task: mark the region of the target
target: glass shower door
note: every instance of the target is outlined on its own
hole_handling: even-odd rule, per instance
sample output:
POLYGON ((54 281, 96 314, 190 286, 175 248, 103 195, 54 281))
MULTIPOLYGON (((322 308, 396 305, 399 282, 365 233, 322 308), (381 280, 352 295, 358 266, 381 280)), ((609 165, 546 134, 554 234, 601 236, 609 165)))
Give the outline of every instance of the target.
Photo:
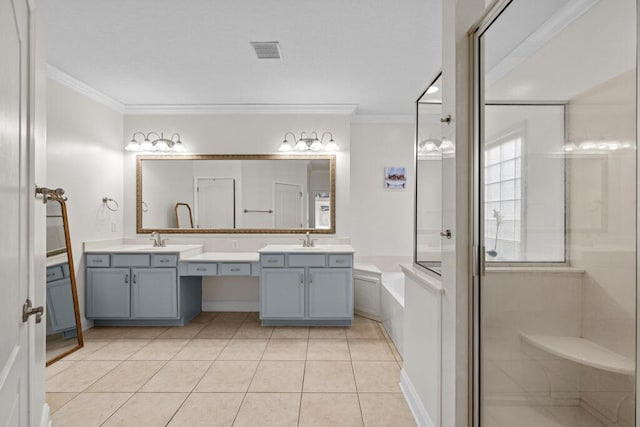
POLYGON ((476 424, 487 426, 635 426, 637 208, 636 88, 636 2, 631 0, 547 1, 511 0, 475 33, 477 86, 476 205, 481 267, 476 296, 476 424))

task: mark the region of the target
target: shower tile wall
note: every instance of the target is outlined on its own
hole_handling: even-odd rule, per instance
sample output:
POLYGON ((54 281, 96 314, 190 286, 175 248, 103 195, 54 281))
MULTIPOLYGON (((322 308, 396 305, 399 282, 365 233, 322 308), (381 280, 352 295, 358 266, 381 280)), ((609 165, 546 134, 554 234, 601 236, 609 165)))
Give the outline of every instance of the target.
MULTIPOLYGON (((629 358, 635 358, 636 242, 636 146, 635 111, 636 76, 634 70, 625 73, 572 99, 568 105, 568 139, 577 145, 585 141, 593 141, 597 144, 606 142, 629 143, 631 147, 611 151, 594 149, 592 153, 568 156, 568 229, 569 254, 572 265, 585 268, 582 336, 629 358)), ((581 379, 582 399, 589 405, 620 425, 633 425, 633 399, 634 381, 631 377, 583 368, 581 379)))

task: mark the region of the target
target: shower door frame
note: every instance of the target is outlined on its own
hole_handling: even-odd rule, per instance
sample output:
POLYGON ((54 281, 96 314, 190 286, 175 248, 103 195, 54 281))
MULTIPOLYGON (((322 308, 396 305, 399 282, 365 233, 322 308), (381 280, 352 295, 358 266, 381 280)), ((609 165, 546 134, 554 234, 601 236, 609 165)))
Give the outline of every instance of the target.
MULTIPOLYGON (((484 243, 482 242, 484 222, 483 196, 480 191, 484 184, 483 163, 482 155, 484 106, 483 101, 484 77, 482 71, 484 67, 480 41, 482 35, 514 0, 497 0, 485 12, 481 18, 468 30, 469 56, 470 66, 468 75, 471 90, 469 94, 470 112, 469 119, 472 124, 469 135, 472 151, 470 158, 472 174, 469 196, 473 212, 470 220, 471 234, 471 257, 472 263, 469 294, 469 338, 468 345, 471 350, 469 356, 469 408, 468 426, 481 427, 481 359, 480 355, 481 333, 480 305, 481 301, 480 289, 487 266, 484 243)), ((638 356, 640 352, 640 317, 637 312, 640 305, 640 292, 638 292, 638 266, 640 262, 640 190, 638 170, 640 163, 640 150, 638 150, 638 137, 640 133, 640 58, 639 50, 640 44, 640 0, 636 0, 636 148, 636 278, 636 350, 635 359, 636 363, 635 382, 635 420, 637 424, 640 419, 640 408, 638 404, 638 390, 640 390, 640 375, 638 375, 638 356)))

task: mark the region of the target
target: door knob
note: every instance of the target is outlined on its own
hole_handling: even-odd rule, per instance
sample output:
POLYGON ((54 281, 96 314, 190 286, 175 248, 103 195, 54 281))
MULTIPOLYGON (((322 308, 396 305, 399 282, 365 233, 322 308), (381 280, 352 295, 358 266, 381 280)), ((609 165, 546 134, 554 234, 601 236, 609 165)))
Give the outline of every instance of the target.
POLYGON ((42 306, 36 307, 34 308, 30 299, 27 299, 23 305, 22 318, 23 322, 27 322, 31 315, 35 315, 37 324, 41 323, 42 319, 42 316, 44 312, 44 307, 42 306))
POLYGON ((448 230, 441 231, 440 234, 442 237, 446 237, 447 239, 451 239, 452 237, 452 233, 450 229, 446 229, 448 230))

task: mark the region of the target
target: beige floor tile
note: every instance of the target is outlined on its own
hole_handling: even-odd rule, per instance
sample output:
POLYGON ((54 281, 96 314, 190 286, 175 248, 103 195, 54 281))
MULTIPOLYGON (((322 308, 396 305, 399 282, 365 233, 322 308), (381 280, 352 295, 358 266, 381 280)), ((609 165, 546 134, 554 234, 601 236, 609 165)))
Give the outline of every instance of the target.
POLYGON ((52 423, 54 426, 75 427, 86 427, 99 426, 106 420, 120 407, 127 401, 131 395, 130 393, 84 393, 79 395, 61 408, 52 415, 52 423))
POLYGON ((280 326, 274 328, 272 338, 283 339, 285 338, 290 339, 309 339, 309 327, 294 327, 280 326))
POLYGON ((68 368, 75 365, 75 361, 67 361, 65 357, 65 359, 58 361, 47 367, 45 371, 47 380, 53 377, 68 368))
POLYGON ((78 393, 46 393, 46 397, 45 399, 50 408, 50 412, 53 414, 64 405, 78 395, 78 393))
POLYGON ((166 363, 163 361, 124 361, 119 365, 97 381, 86 390, 88 392, 136 392, 166 363))
POLYGON ((245 321, 248 317, 249 313, 247 312, 220 312, 213 321, 213 323, 226 323, 224 322, 233 323, 241 323, 245 321))
POLYGON ((168 361, 140 390, 140 392, 191 392, 206 372, 211 365, 211 361, 168 361))
POLYGON ((307 360, 351 360, 348 344, 346 339, 315 339, 309 341, 307 355, 307 360))
POLYGON ((218 312, 200 312, 195 318, 191 320, 189 324, 194 323, 192 322, 199 323, 208 323, 210 322, 218 316, 218 312))
POLYGON ((170 427, 230 427, 233 423, 244 397, 244 393, 192 393, 184 403, 168 425, 170 427))
POLYGON ((140 326, 138 327, 129 327, 127 330, 120 338, 131 339, 153 339, 157 337, 169 328, 165 326, 160 327, 156 326, 140 326))
POLYGON ((236 339, 269 339, 271 336, 273 331, 273 327, 267 326, 263 326, 258 322, 243 322, 236 332, 233 338, 236 339))
POLYGON ((111 361, 78 361, 76 362, 67 362, 74 364, 47 381, 46 388, 46 392, 81 392, 117 366, 121 362, 111 361))
POLYGON ((232 338, 235 334, 240 325, 236 323, 225 323, 209 323, 202 329, 198 333, 194 338, 204 338, 209 339, 213 338, 220 339, 227 339, 232 338))
POLYGON ((258 365, 258 361, 216 361, 205 374, 194 390, 194 392, 246 392, 250 384, 258 365))
POLYGON ((127 331, 127 327, 113 327, 97 326, 82 332, 84 340, 110 340, 119 338, 127 331))
POLYGON ((247 321, 260 321, 260 317, 259 312, 250 312, 247 317, 246 320, 247 321))
POLYGON ((401 392, 399 385, 400 375, 400 369, 396 361, 354 361, 353 365, 357 388, 358 392, 393 392, 391 393, 401 392))
POLYGON ((360 403, 365 425, 368 427, 410 427, 417 426, 403 396, 401 393, 365 393, 359 395, 360 403))
POLYGON ((384 339, 384 336, 378 326, 373 324, 356 324, 346 329, 346 334, 349 339, 384 339))
POLYGON ((302 384, 305 367, 305 361, 261 361, 259 364, 248 391, 251 392, 296 392, 298 393, 302 391, 302 384))
POLYGON ((358 400, 358 395, 354 393, 345 394, 341 393, 303 393, 300 414, 300 421, 299 426, 304 427, 325 427, 329 426, 352 427, 364 426, 358 400))
POLYGON ((131 355, 139 350, 150 342, 150 340, 136 339, 119 339, 111 342, 100 349, 87 356, 84 360, 127 360, 131 355))
POLYGON ((168 329, 158 336, 158 338, 167 339, 190 339, 196 336, 206 325, 205 323, 200 323, 192 322, 184 326, 177 326, 169 327, 168 329))
POLYGON ((355 339, 353 340, 349 340, 350 351, 352 360, 362 360, 391 361, 396 361, 386 341, 382 340, 355 339))
POLYGON ((346 339, 346 328, 342 327, 311 327, 309 337, 311 339, 346 339))
POLYGON ((91 354, 109 344, 113 340, 107 340, 98 339, 94 340, 90 340, 84 341, 83 347, 73 353, 69 355, 64 358, 65 361, 79 360, 83 360, 91 354))
POLYGON ((103 426, 116 427, 150 427, 165 426, 176 412, 188 396, 186 393, 136 393, 110 418, 107 421, 103 426))
POLYGON ((300 404, 300 393, 248 393, 243 402, 237 415, 234 427, 253 427, 257 426, 264 427, 297 427, 300 404))
POLYGON ((356 392, 356 387, 351 362, 345 361, 307 361, 306 364, 304 380, 304 392, 335 392, 340 393, 345 392, 349 393, 356 392))
POLYGON ((231 360, 235 361, 242 360, 260 360, 264 352, 268 342, 266 339, 232 339, 227 345, 218 357, 218 360, 231 360))
POLYGON ((272 337, 268 344, 263 355, 263 360, 305 360, 306 356, 308 340, 302 339, 273 339, 272 337))
POLYGON ((216 360, 219 355, 228 343, 229 339, 195 339, 188 342, 175 356, 172 360, 216 360))
POLYGON ((183 339, 156 339, 151 342, 132 355, 128 360, 170 360, 187 344, 189 340, 183 339))

